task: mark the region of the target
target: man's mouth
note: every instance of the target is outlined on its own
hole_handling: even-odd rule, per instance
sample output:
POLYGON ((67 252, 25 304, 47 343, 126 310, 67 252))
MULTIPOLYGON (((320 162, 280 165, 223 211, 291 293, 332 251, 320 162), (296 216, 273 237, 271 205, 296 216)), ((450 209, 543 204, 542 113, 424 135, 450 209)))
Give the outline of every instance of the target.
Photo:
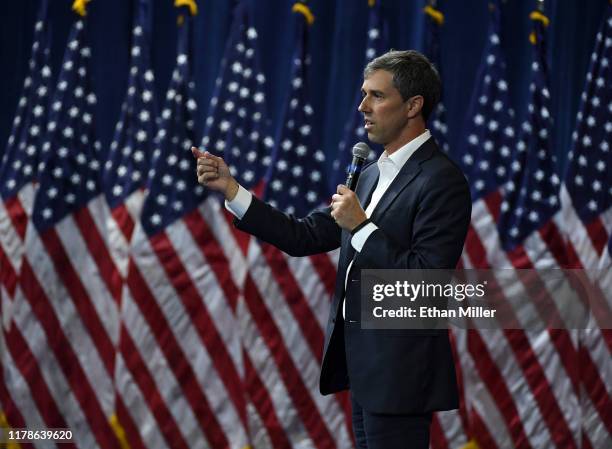
POLYGON ((365 119, 364 122, 365 122, 364 127, 367 130, 369 130, 374 124, 375 123, 368 119, 365 119))

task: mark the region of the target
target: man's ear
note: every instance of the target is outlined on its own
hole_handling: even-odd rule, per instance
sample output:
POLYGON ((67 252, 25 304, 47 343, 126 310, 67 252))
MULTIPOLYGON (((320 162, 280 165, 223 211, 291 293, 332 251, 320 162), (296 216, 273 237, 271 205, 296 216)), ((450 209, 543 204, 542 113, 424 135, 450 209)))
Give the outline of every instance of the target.
POLYGON ((424 99, 422 95, 418 95, 411 98, 407 101, 407 108, 408 118, 413 118, 420 114, 424 103, 424 99))

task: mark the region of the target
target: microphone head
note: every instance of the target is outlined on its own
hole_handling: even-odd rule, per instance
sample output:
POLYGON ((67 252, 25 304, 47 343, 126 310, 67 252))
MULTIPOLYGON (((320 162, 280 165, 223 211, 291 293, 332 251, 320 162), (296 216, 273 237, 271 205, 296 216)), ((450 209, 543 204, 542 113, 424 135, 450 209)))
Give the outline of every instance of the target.
POLYGON ((366 160, 371 150, 369 146, 365 143, 363 142, 357 142, 359 143, 355 144, 352 150, 352 155, 355 157, 360 158, 366 160))

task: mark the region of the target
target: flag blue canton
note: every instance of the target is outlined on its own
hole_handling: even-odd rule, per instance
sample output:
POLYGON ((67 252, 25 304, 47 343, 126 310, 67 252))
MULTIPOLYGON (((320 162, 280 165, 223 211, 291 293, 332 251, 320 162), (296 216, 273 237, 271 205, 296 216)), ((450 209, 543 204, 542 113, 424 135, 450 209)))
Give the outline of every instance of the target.
POLYGON ((265 78, 260 67, 257 44, 257 32, 250 22, 249 12, 246 2, 241 2, 235 9, 232 29, 222 62, 221 70, 211 102, 209 114, 206 120, 206 128, 202 142, 203 148, 224 158, 230 169, 233 176, 247 189, 253 188, 262 180, 270 162, 274 141, 269 132, 270 126, 267 115, 265 95, 265 78))
POLYGON ((151 18, 150 3, 137 1, 138 10, 132 34, 131 61, 128 83, 127 95, 122 106, 120 116, 110 148, 110 154, 104 166, 103 176, 105 195, 112 209, 123 203, 128 196, 145 184, 156 127, 157 110, 154 95, 154 75, 151 67, 149 43, 151 35, 151 18))
POLYGON ((86 25, 83 19, 78 19, 73 26, 68 40, 68 44, 51 106, 47 128, 48 141, 43 144, 43 153, 40 168, 40 185, 34 204, 33 221, 38 230, 44 230, 52 226, 66 216, 87 204, 100 190, 99 174, 100 166, 98 157, 101 150, 100 142, 96 140, 94 131, 93 112, 97 99, 91 88, 89 69, 91 51, 87 43, 86 25))
POLYGON ((195 209, 204 198, 204 188, 198 184, 194 172, 195 162, 190 149, 196 142, 195 131, 195 121, 198 115, 198 110, 195 98, 195 85, 193 81, 190 66, 191 33, 192 19, 188 14, 183 24, 179 29, 177 58, 161 115, 159 129, 154 142, 155 147, 147 181, 147 197, 143 206, 141 221, 144 231, 150 236, 154 235, 189 211, 195 209))
POLYGON ((514 112, 510 106, 505 57, 500 44, 501 19, 499 8, 495 7, 491 12, 491 18, 487 41, 477 78, 477 87, 471 100, 471 105, 467 117, 471 118, 466 128, 466 140, 462 144, 460 162, 469 182, 473 202, 501 188, 508 179, 511 169, 519 172, 521 166, 511 164, 511 158, 515 145, 514 112))
POLYGON ((546 57, 545 27, 541 21, 534 21, 534 33, 536 41, 533 47, 533 58, 531 69, 530 96, 527 119, 522 125, 521 132, 516 148, 513 164, 513 172, 505 187, 506 195, 502 203, 499 227, 500 235, 505 249, 509 250, 520 244, 523 240, 550 220, 560 207, 559 193, 560 181, 555 171, 555 158, 550 147, 550 139, 553 123, 550 113, 551 105, 546 57), (518 170, 514 170, 514 164, 518 164, 518 170))
MULTIPOLYGON (((362 100, 362 95, 359 88, 353 103, 351 120, 346 125, 343 138, 339 145, 338 152, 332 164, 333 171, 330 180, 330 188, 335 191, 337 184, 343 184, 346 180, 349 166, 352 160, 352 148, 357 142, 367 140, 367 136, 364 126, 364 121, 362 113, 357 110, 362 100)), ((376 2, 369 10, 369 21, 364 66, 373 59, 388 49, 386 26, 380 11, 380 2, 376 2)), ((372 150, 369 155, 368 160, 375 160, 383 151, 380 145, 374 144, 372 150)))
POLYGON ((29 62, 28 73, 24 81, 23 93, 19 101, 11 132, 0 168, 0 193, 3 199, 13 197, 23 186, 37 178, 40 150, 46 140, 44 129, 46 125, 50 99, 52 72, 49 64, 50 44, 50 33, 47 25, 47 2, 43 0, 39 9, 33 38, 32 53, 29 62))
MULTIPOLYGON (((446 117, 446 111, 442 97, 432 112, 429 118, 430 127, 430 131, 440 147, 444 152, 449 153, 450 149, 447 136, 448 132, 446 117)), ((430 60, 437 69, 441 78, 442 75, 440 48, 440 30, 441 24, 429 15, 427 15, 426 24, 426 54, 430 60)))
POLYGON ((274 151, 272 163, 266 176, 266 187, 264 198, 274 206, 290 214, 304 215, 319 205, 329 196, 324 179, 325 161, 324 153, 319 149, 316 135, 313 129, 313 109, 310 103, 308 84, 310 63, 311 59, 307 44, 308 29, 303 16, 299 14, 296 33, 296 46, 294 52, 290 89, 283 120, 284 125, 274 151))
POLYGON ((608 5, 606 18, 596 38, 596 47, 592 56, 585 89, 582 96, 580 109, 578 113, 576 129, 573 134, 573 147, 569 154, 568 170, 566 174, 565 183, 574 207, 582 221, 588 223, 612 207, 612 172, 610 168, 612 157, 610 146, 612 139, 612 86, 610 82, 612 75, 610 67, 612 54, 612 5, 608 5))

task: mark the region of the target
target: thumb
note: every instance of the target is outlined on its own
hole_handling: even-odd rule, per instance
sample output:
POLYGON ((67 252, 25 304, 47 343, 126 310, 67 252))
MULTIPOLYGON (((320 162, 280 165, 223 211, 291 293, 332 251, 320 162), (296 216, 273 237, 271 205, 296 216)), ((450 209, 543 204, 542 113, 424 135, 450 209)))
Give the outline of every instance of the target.
POLYGON ((350 192, 350 188, 349 190, 348 187, 342 184, 339 184, 337 187, 337 193, 340 194, 344 194, 348 192, 350 192))
POLYGON ((191 147, 191 149, 193 156, 197 159, 204 156, 205 153, 201 151, 197 148, 195 147, 191 147))

